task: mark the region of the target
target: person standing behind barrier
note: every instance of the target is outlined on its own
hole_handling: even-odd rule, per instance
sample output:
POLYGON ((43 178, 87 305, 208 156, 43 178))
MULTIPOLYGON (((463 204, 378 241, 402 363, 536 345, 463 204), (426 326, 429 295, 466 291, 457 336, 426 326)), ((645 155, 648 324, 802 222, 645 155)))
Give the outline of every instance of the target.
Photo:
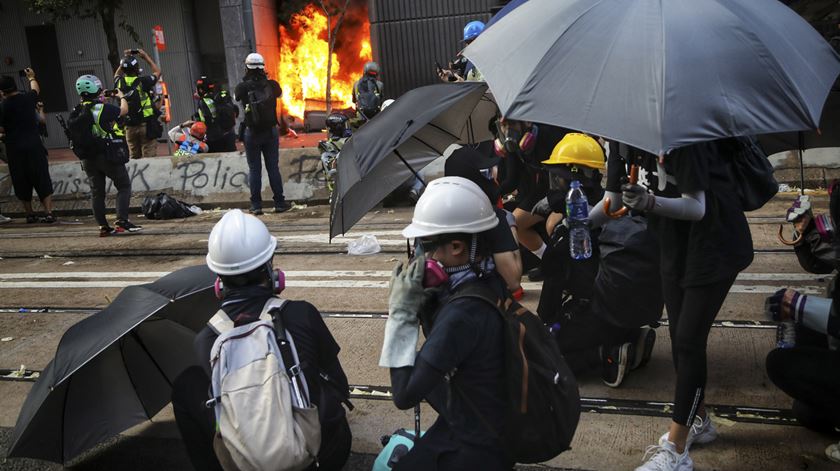
MULTIPOLYGON (((712 324, 739 272, 751 264, 753 257, 752 240, 730 167, 732 157, 739 149, 739 142, 733 139, 722 140, 699 143, 677 149, 662 157, 646 154, 640 156, 646 177, 640 180, 645 186, 608 178, 607 188, 608 194, 620 193, 623 204, 631 209, 647 213, 650 227, 659 238, 662 290, 668 317, 676 377, 674 407, 670 428, 644 456, 649 458, 637 471, 673 471, 694 469, 689 452, 691 445, 709 443, 718 436, 706 410, 704 399, 707 377, 707 343, 712 324)), ((608 175, 618 157, 611 152, 608 175)), ((630 162, 637 163, 637 156, 632 156, 630 162)))
POLYGON ((46 151, 40 138, 39 122, 36 110, 40 88, 33 69, 28 68, 24 70, 31 88, 29 92, 20 92, 13 78, 8 76, 0 77, 0 94, 3 98, 3 117, 0 127, 4 131, 9 170, 16 197, 24 207, 27 223, 34 223, 40 221, 32 209, 32 194, 34 189, 46 211, 43 222, 52 223, 56 221, 52 213, 52 198, 53 190, 46 151))
MULTIPOLYGON (((82 167, 88 177, 91 190, 92 211, 99 228, 99 237, 106 237, 114 234, 139 232, 143 228, 130 222, 128 213, 131 195, 131 182, 125 164, 109 161, 103 152, 82 160, 82 167), (105 197, 106 193, 106 177, 112 181, 117 190, 116 207, 117 219, 113 228, 109 226, 106 217, 105 197)), ((105 138, 109 135, 123 136, 124 132, 120 129, 117 120, 128 113, 128 101, 118 89, 117 94, 120 101, 120 107, 101 102, 102 84, 99 78, 92 75, 83 75, 77 79, 75 86, 81 100, 81 105, 93 116, 93 125, 90 133, 99 138, 105 138)))
POLYGON ((244 142, 247 161, 249 166, 250 212, 255 215, 262 215, 262 170, 261 155, 264 160, 273 196, 275 214, 288 211, 292 207, 285 199, 282 178, 279 166, 279 133, 277 117, 277 100, 283 94, 277 81, 269 79, 265 71, 265 60, 259 53, 250 53, 245 60, 246 72, 242 82, 235 87, 234 96, 235 101, 242 103, 245 118, 240 128, 240 139, 244 142))
POLYGON ((121 60, 119 68, 115 71, 114 78, 115 87, 128 97, 129 110, 125 117, 126 125, 125 129, 130 159, 136 159, 147 157, 153 157, 157 155, 157 144, 156 140, 162 132, 158 119, 159 113, 153 102, 154 88, 161 75, 161 69, 144 50, 124 50, 125 57, 121 60), (149 64, 152 70, 152 75, 140 75, 141 71, 137 55, 149 64))
POLYGON ((500 223, 488 198, 476 184, 461 177, 443 177, 430 183, 416 205, 411 224, 403 230, 403 236, 418 241, 417 257, 404 269, 401 263, 395 268, 390 282, 389 309, 379 366, 389 368, 394 402, 399 409, 410 409, 425 399, 440 414, 434 424, 397 463, 393 470, 408 471, 445 470, 472 470, 493 471, 510 469, 512 464, 496 431, 505 428, 505 411, 509 404, 504 382, 505 374, 504 320, 490 303, 474 298, 461 298, 446 302, 459 288, 472 283, 486 285, 502 299, 506 298, 504 282, 496 273, 485 235, 500 223), (427 339, 417 354, 416 348, 421 324, 427 339))
MULTIPOLYGON (((266 309, 277 305, 278 297, 284 286, 283 275, 272 263, 277 242, 260 220, 237 209, 226 213, 211 231, 208 242, 207 267, 218 275, 217 290, 221 310, 195 338, 196 366, 189 367, 175 379, 172 389, 172 402, 177 424, 193 467, 198 471, 208 471, 222 469, 213 446, 217 423, 213 409, 206 406, 211 378, 211 352, 220 330, 218 320, 238 326, 258 322, 266 309)), ((317 406, 321 433, 321 443, 316 462, 307 470, 339 471, 349 456, 352 437, 342 402, 348 405, 349 386, 338 356, 340 349, 316 307, 307 302, 287 300, 279 315, 295 346, 301 374, 312 403, 317 406)), ((267 417, 278 417, 283 411, 259 410, 257 404, 253 406, 262 416, 246 417, 242 420, 263 420, 267 417)), ((254 441, 264 441, 267 437, 255 436, 254 441)), ((283 463, 278 461, 276 469, 281 469, 283 463)))
POLYGON ((207 128, 206 141, 209 153, 236 152, 236 136, 234 130, 236 119, 238 115, 238 108, 234 105, 230 96, 226 90, 217 91, 217 84, 203 75, 196 82, 197 111, 194 116, 194 121, 204 122, 207 128))

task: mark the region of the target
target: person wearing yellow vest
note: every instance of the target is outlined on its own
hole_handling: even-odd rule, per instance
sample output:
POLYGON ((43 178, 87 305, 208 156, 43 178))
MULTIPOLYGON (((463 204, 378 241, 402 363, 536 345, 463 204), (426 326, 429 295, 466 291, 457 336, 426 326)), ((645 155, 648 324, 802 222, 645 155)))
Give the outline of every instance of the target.
POLYGON ((130 159, 136 159, 146 157, 153 157, 157 155, 157 145, 156 140, 158 136, 154 136, 155 123, 149 123, 158 120, 159 111, 154 107, 154 87, 160 77, 161 69, 143 49, 137 50, 125 50, 125 55, 114 75, 115 88, 119 89, 128 99, 129 110, 125 117, 126 127, 126 140, 128 145, 130 159), (152 69, 151 75, 140 75, 142 71, 137 55, 146 61, 152 69))
MULTIPOLYGON (((120 164, 107 160, 104 154, 82 160, 82 166, 88 177, 91 190, 92 211, 100 231, 98 236, 103 237, 121 233, 132 233, 143 229, 129 221, 128 212, 131 194, 131 182, 125 164, 120 164), (117 190, 116 207, 117 219, 113 228, 109 226, 105 214, 106 177, 110 179, 117 190)), ((89 109, 93 116, 93 125, 90 131, 97 137, 106 138, 110 135, 123 137, 124 133, 118 123, 118 119, 126 115, 129 110, 128 101, 121 90, 116 91, 120 101, 119 107, 103 102, 101 80, 94 75, 83 75, 76 80, 76 88, 83 106, 89 109)))
POLYGON ((197 111, 193 117, 193 121, 201 122, 206 125, 206 143, 211 153, 228 152, 236 152, 236 134, 234 130, 238 113, 238 107, 233 104, 231 96, 224 90, 217 90, 216 82, 203 75, 196 82, 196 92, 194 96, 197 101, 197 111))

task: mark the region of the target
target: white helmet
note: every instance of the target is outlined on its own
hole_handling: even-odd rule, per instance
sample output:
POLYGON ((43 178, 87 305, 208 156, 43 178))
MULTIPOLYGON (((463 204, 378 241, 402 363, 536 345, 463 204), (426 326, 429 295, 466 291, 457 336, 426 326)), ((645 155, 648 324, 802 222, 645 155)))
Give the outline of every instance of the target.
POLYGON ((265 61, 262 55, 258 53, 250 53, 246 58, 245 62, 246 68, 251 69, 265 69, 265 61))
POLYGON ((384 101, 381 106, 381 111, 383 111, 389 106, 395 102, 395 100, 393 99, 388 99, 384 101))
POLYGON ((241 210, 236 209, 226 213, 211 231, 208 242, 208 253, 206 257, 207 267, 216 274, 229 276, 243 274, 253 271, 271 260, 277 244, 277 239, 270 234, 264 223, 254 216, 244 214, 241 210))
POLYGON ((476 234, 493 228, 500 222, 487 196, 473 181, 460 177, 442 177, 431 182, 416 204, 411 224, 404 229, 402 233, 405 238, 424 237, 443 234, 463 233, 476 234))

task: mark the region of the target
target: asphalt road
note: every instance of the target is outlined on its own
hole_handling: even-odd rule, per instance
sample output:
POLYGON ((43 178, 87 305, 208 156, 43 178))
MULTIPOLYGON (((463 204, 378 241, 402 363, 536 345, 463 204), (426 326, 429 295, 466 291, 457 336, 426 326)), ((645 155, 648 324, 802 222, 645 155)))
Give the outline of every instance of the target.
MULTIPOLYGON (((62 334, 70 326, 108 304, 125 286, 147 282, 175 269, 202 263, 209 230, 222 213, 208 212, 184 221, 135 221, 145 225, 144 234, 100 239, 90 219, 69 220, 54 226, 15 224, 0 227, 0 346, 0 368, 43 369, 51 359, 62 334), (34 312, 48 306, 50 312, 34 312)), ((739 278, 724 305, 709 339, 709 380, 707 403, 718 406, 719 441, 691 451, 697 470, 751 470, 832 469, 822 450, 836 438, 814 434, 790 421, 790 400, 770 383, 764 370, 764 357, 775 343, 775 330, 763 320, 763 299, 778 288, 788 286, 814 293, 822 293, 830 278, 803 273, 792 252, 777 242, 775 232, 791 196, 782 196, 761 210, 749 215, 756 252, 755 261, 739 278)), ((410 209, 380 210, 369 214, 349 236, 327 243, 327 207, 309 207, 281 215, 267 215, 263 218, 280 241, 275 263, 288 273, 287 298, 308 300, 328 315, 326 321, 342 348, 341 359, 352 385, 388 387, 388 372, 376 366, 386 313, 388 274, 397 260, 403 258, 405 244, 398 232, 410 219, 410 209), (346 242, 363 234, 375 234, 382 245, 382 253, 361 257, 346 256, 346 242)), ((666 430, 674 378, 667 327, 660 327, 651 364, 631 374, 619 389, 606 388, 596 376, 580 378, 585 410, 572 449, 544 465, 548 467, 595 470, 632 469, 640 463, 644 450, 666 430)), ((153 419, 92 450, 72 464, 74 469, 189 469, 170 406, 153 419)), ((382 435, 413 424, 412 413, 397 410, 386 398, 360 387, 350 419, 354 435, 353 454, 347 470, 369 469, 382 435)), ((4 459, 10 432, 32 382, 0 381, 0 469, 62 469, 58 465, 32 460, 4 459)), ((535 310, 540 290, 539 284, 526 283, 525 304, 535 310)), ((424 407, 423 426, 431 424, 435 413, 424 407)), ((818 197, 818 208, 827 203, 818 197)))

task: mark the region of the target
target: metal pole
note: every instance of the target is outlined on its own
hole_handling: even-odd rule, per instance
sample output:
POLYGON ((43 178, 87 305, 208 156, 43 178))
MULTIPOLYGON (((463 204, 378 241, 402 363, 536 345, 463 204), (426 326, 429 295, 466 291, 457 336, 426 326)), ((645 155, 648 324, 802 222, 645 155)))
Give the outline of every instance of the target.
POLYGON ((800 188, 801 195, 805 195, 805 185, 804 162, 804 155, 803 157, 804 149, 804 135, 802 131, 798 131, 798 149, 800 169, 800 180, 801 190, 800 188))
MULTIPOLYGON (((156 64, 160 67, 161 66, 160 57, 160 52, 159 52, 156 40, 156 35, 154 29, 151 30, 152 34, 153 58, 156 64)), ((172 144, 168 136, 168 129, 164 129, 164 135, 167 137, 165 138, 167 145, 167 153, 172 156, 172 144)), ((163 80, 161 71, 161 76, 158 80, 163 80)), ((169 124, 167 122, 167 127, 169 124)))

